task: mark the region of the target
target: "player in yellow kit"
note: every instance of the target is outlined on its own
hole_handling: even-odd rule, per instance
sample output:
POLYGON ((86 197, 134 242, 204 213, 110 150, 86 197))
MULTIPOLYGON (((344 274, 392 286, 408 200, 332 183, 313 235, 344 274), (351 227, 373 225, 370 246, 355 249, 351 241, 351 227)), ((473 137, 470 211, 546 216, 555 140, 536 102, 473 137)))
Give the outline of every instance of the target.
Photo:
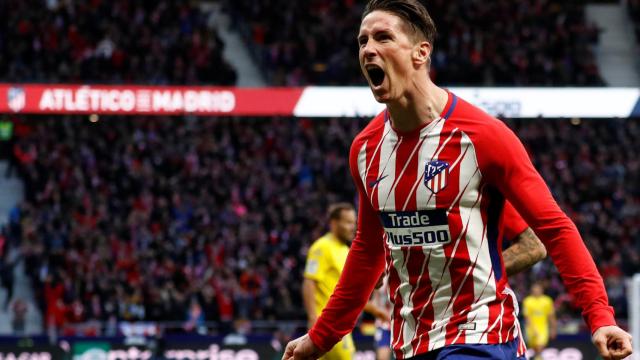
MULTIPOLYGON (((328 213, 330 232, 315 241, 309 250, 304 274, 303 291, 304 303, 308 318, 309 329, 313 325, 327 303, 341 275, 349 250, 349 245, 355 234, 356 224, 356 217, 354 207, 347 203, 339 203, 330 206, 328 213)), ((328 360, 343 360, 352 359, 355 354, 355 348, 351 334, 348 334, 321 358, 328 360)), ((366 306, 364 310, 381 319, 389 321, 389 314, 372 303, 366 306)))
POLYGON ((524 299, 523 304, 523 314, 525 318, 526 324, 527 345, 536 352, 534 358, 540 358, 541 351, 548 345, 549 338, 554 339, 556 335, 556 320, 553 302, 552 298, 544 294, 542 285, 536 282, 532 287, 531 294, 524 299))

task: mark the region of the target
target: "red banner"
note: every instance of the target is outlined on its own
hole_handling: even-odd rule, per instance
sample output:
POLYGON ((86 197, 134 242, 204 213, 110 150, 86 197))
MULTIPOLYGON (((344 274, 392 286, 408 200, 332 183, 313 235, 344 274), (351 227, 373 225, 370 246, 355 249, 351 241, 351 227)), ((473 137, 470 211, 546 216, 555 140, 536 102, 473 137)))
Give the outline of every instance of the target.
POLYGON ((209 115, 293 115, 293 111, 303 91, 303 88, 274 88, 262 89, 219 87, 148 86, 69 85, 27 84, 0 84, 0 113, 53 114, 76 114, 169 115, 186 114, 209 115))

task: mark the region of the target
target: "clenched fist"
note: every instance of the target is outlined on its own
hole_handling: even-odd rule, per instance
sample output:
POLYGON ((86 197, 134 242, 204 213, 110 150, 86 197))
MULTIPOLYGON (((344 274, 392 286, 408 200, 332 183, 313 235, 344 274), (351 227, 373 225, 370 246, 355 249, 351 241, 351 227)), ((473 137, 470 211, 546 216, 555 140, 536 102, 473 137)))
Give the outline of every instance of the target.
POLYGON ((615 360, 624 359, 632 353, 632 347, 631 343, 632 339, 631 335, 616 326, 604 326, 597 329, 592 336, 592 340, 604 360, 615 360))
POLYGON ((289 342, 286 347, 282 360, 314 360, 318 358, 324 354, 319 350, 311 340, 307 333, 305 335, 289 342))

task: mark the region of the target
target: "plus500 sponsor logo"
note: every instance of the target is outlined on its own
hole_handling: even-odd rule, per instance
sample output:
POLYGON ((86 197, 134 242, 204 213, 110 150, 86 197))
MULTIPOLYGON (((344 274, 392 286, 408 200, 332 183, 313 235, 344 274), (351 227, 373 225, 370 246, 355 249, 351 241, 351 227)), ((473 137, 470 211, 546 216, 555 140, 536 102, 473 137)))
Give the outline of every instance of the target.
POLYGON ((394 246, 421 246, 419 245, 427 246, 432 245, 445 244, 450 242, 450 236, 448 230, 437 230, 439 231, 428 230, 422 231, 420 230, 416 232, 413 231, 409 234, 401 235, 395 234, 391 231, 386 231, 389 243, 394 246))
POLYGON ((415 246, 430 247, 439 246, 450 242, 451 238, 446 211, 442 209, 424 210, 409 212, 384 212, 380 214, 387 238, 388 245, 392 247, 407 246, 415 246))

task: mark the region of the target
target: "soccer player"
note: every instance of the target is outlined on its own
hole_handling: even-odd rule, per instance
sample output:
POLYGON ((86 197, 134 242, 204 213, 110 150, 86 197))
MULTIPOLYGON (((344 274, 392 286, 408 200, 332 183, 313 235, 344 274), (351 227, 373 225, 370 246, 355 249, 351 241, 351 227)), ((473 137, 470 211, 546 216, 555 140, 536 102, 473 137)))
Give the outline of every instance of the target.
MULTIPOLYGON (((349 245, 355 235, 356 217, 354 207, 347 203, 338 203, 330 206, 328 211, 329 225, 330 231, 313 243, 309 250, 304 273, 303 290, 303 300, 308 319, 308 325, 310 329, 327 303, 337 283, 343 269, 349 250, 349 245)), ((328 360, 352 359, 355 354, 355 348, 351 334, 347 334, 321 358, 328 360)), ((382 321, 389 321, 389 314, 371 302, 363 309, 382 321)))
POLYGON ((526 329, 527 345, 535 351, 535 359, 541 359, 541 352, 548 345, 549 338, 553 339, 556 337, 557 327, 553 301, 550 297, 544 294, 543 288, 540 283, 533 283, 531 290, 531 295, 527 296, 523 301, 523 313, 526 323, 526 329))
POLYGON ((600 276, 573 222, 562 212, 516 136, 506 125, 450 92, 436 86, 428 76, 435 35, 435 27, 425 8, 416 0, 371 0, 365 8, 358 36, 360 65, 376 100, 387 105, 353 141, 350 153, 350 168, 359 193, 358 229, 350 249, 342 276, 322 314, 307 334, 288 343, 283 359, 305 359, 317 357, 328 350, 352 329, 380 274, 387 268, 393 305, 392 322, 392 348, 397 359, 505 359, 524 358, 525 348, 516 316, 517 300, 507 281, 501 254, 502 228, 500 222, 503 205, 507 199, 541 239, 592 333, 592 340, 604 359, 621 359, 631 354, 631 336, 617 326, 600 276))

